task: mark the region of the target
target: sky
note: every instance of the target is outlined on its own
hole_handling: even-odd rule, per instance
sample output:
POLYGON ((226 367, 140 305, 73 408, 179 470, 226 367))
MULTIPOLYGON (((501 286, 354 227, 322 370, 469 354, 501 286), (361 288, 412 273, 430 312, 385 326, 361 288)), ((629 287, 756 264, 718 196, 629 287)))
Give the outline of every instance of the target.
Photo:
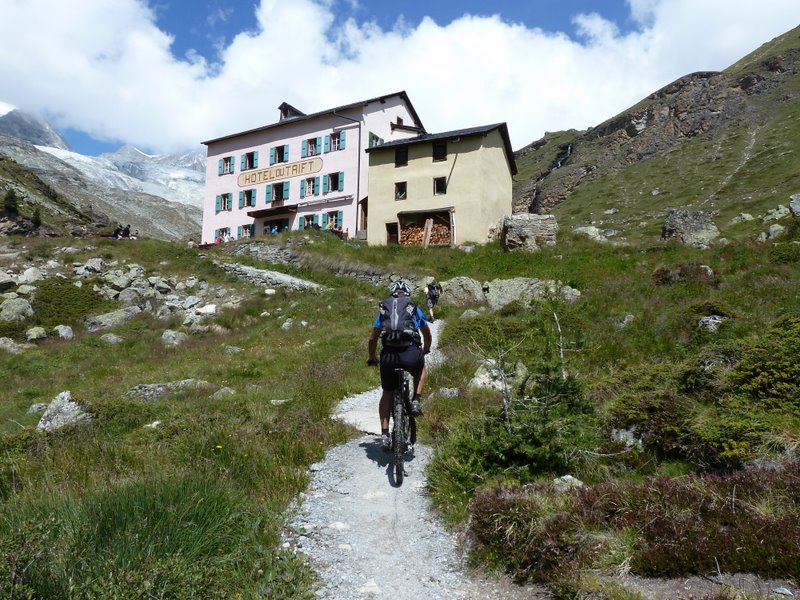
POLYGON ((436 133, 506 121, 515 151, 549 132, 595 126, 691 71, 722 70, 764 43, 800 24, 800 0, 313 0, 0 0, 0 115, 15 107, 47 119, 79 153, 95 155, 129 144, 153 155, 199 149, 204 141, 277 122, 279 105, 285 101, 308 114, 402 90, 407 92, 428 133, 436 133))

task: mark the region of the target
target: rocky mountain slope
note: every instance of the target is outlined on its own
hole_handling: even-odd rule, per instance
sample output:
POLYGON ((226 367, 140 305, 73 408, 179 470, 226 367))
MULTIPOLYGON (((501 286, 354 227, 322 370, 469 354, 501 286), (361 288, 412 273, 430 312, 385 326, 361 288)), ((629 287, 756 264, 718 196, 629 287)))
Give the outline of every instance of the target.
POLYGON ((596 223, 622 236, 648 238, 659 234, 664 215, 670 207, 711 211, 725 236, 750 231, 735 218, 741 213, 759 215, 789 201, 790 196, 800 191, 800 164, 798 120, 800 109, 800 27, 769 42, 723 72, 693 72, 660 89, 626 111, 589 130, 550 133, 515 153, 519 169, 514 191, 514 212, 554 213, 568 228, 596 223))

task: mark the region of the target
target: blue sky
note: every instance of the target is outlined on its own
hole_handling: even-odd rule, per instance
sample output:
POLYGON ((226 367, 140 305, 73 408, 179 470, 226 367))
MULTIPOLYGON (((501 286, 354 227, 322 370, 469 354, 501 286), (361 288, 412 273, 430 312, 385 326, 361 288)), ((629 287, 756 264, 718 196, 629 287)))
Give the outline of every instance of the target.
POLYGON ((94 155, 129 144, 151 153, 176 152, 200 147, 201 141, 276 122, 278 106, 285 101, 308 113, 405 89, 428 130, 437 132, 507 121, 515 150, 551 131, 595 126, 684 74, 702 70, 722 70, 760 45, 800 24, 800 3, 796 0, 478 0, 402 0, 81 0, 77 11, 74 0, 0 0, 0 40, 0 114, 15 106, 48 119, 80 153, 94 155))

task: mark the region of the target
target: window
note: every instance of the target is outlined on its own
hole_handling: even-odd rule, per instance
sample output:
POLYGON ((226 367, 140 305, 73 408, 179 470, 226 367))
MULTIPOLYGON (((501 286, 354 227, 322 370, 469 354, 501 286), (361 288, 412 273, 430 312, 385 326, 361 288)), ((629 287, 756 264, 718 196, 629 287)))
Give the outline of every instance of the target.
POLYGON ((323 213, 322 218, 322 227, 326 229, 333 230, 339 230, 342 228, 343 220, 343 211, 330 211, 332 212, 323 213))
POLYGON ((340 132, 336 132, 325 136, 324 141, 324 152, 331 152, 345 149, 346 134, 345 130, 340 132))
POLYGON ((220 243, 224 242, 231 241, 230 226, 225 228, 221 228, 215 231, 215 243, 220 243))
POLYGON ((241 160, 241 171, 247 170, 254 169, 258 167, 258 151, 253 151, 242 155, 241 160))
POLYGON ((280 183, 277 183, 267 186, 267 201, 276 202, 280 202, 289 198, 289 181, 280 183))
POLYGON ((446 177, 437 177, 433 179, 434 194, 439 195, 446 194, 447 186, 447 181, 446 177))
POLYGON ((406 199, 407 186, 407 182, 395 182, 395 200, 402 200, 406 199))
POLYGON ((246 207, 252 207, 256 206, 256 189, 247 189, 239 192, 239 208, 242 209, 246 207))
POLYGON ((254 229, 254 224, 247 224, 238 226, 237 231, 237 239, 248 238, 254 235, 255 230, 254 229))
POLYGON ((368 138, 368 147, 370 148, 376 146, 382 145, 385 141, 377 135, 369 131, 368 138))
POLYGON ((408 146, 403 146, 396 148, 395 153, 395 167, 406 166, 408 163, 408 146))
POLYGON ((319 215, 316 214, 312 215, 307 215, 299 218, 299 227, 302 229, 320 229, 319 222, 319 215))
POLYGON ((320 137, 305 139, 301 144, 301 158, 312 157, 321 154, 322 146, 322 138, 320 137))
POLYGON ((403 125, 403 118, 398 116, 397 119, 397 125, 403 125))
POLYGON ((447 161, 447 142, 434 142, 433 147, 433 161, 447 161))
POLYGON ((320 191, 320 177, 311 177, 301 181, 301 189, 300 194, 301 198, 308 196, 314 196, 319 195, 320 191))
POLYGON ((219 159, 218 168, 218 175, 230 174, 234 172, 234 167, 233 156, 224 157, 219 159))
POLYGON ((335 191, 344 191, 344 172, 336 172, 326 175, 323 179, 323 193, 327 193, 335 191))
POLYGON ((233 202, 231 193, 227 193, 216 196, 216 212, 218 213, 222 211, 228 211, 232 210, 233 202))
POLYGON ((270 165, 288 162, 289 158, 289 144, 277 146, 270 148, 270 165))

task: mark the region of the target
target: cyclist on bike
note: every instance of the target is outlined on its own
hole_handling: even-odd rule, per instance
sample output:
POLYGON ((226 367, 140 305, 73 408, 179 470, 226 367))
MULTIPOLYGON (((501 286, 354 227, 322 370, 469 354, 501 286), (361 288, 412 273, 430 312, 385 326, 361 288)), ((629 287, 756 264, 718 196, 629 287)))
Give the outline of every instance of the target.
MULTIPOLYGON (((393 392, 397 385, 393 370, 399 367, 409 372, 413 376, 415 393, 412 401, 411 412, 414 416, 422 416, 421 397, 426 378, 425 355, 429 353, 432 339, 430 330, 424 314, 420 308, 410 301, 411 291, 410 286, 401 279, 392 283, 389 289, 391 297, 381 303, 381 308, 374 322, 368 343, 368 365, 380 364, 381 386, 383 390, 379 406, 379 414, 381 426, 381 444, 385 450, 391 448, 391 439, 389 433, 389 420, 392 404, 393 392), (396 300, 394 307, 400 305, 407 308, 406 334, 401 336, 395 336, 388 325, 387 306, 396 300), (382 340, 380 362, 376 355, 378 338, 382 340)), ((396 327, 403 328, 403 319, 392 319, 396 327)))

